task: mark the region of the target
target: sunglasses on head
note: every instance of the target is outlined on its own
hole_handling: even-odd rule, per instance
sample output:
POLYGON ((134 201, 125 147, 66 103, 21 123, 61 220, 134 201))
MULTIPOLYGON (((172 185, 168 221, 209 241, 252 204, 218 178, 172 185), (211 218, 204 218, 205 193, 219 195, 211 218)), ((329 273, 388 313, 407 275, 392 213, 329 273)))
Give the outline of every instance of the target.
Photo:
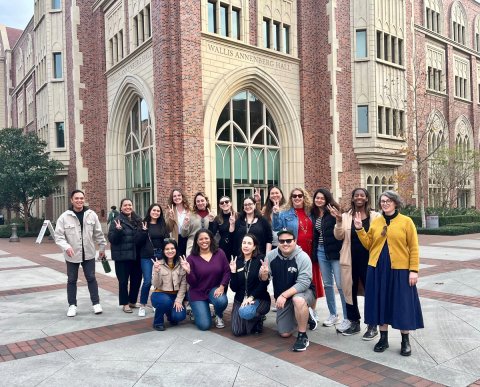
POLYGON ((302 194, 293 194, 292 193, 291 198, 302 198, 305 196, 302 194))
POLYGON ((221 201, 220 200, 219 204, 222 205, 230 203, 230 200, 226 199, 221 201))
POLYGON ((278 242, 280 244, 290 244, 292 243, 294 239, 293 238, 290 238, 286 239, 279 239, 278 242))

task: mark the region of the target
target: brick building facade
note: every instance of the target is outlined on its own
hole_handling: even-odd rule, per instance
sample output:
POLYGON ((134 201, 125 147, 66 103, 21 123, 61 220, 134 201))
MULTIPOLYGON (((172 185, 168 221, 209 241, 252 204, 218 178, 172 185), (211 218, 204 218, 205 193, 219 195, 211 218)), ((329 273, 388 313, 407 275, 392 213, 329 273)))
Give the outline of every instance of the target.
MULTIPOLYGON (((416 138, 426 138, 419 143, 421 156, 432 158, 445 147, 478 151, 478 105, 480 101, 480 5, 474 0, 448 1, 358 0, 35 0, 35 16, 15 43, 0 51, 10 67, 0 81, 9 125, 26 127, 47 140, 52 155, 67 165, 59 180, 59 192, 36 207, 37 215, 55 219, 68 203, 67 192, 77 187, 86 190, 90 205, 105 217, 109 207, 125 196, 132 197, 139 214, 154 200, 164 204, 172 187, 182 187, 189 197, 203 189, 214 204, 222 193, 231 195, 235 205, 256 186, 265 193, 269 184, 278 183, 286 192, 299 185, 312 191, 320 186, 330 187, 336 197, 345 204, 353 187, 364 186, 375 196, 387 188, 398 189, 410 204, 418 201, 417 169, 423 167, 423 191, 429 205, 439 205, 444 188, 434 176, 429 162, 419 165, 413 156, 416 138)), ((477 206, 480 193, 477 173, 470 175, 455 193, 456 206, 477 206)))

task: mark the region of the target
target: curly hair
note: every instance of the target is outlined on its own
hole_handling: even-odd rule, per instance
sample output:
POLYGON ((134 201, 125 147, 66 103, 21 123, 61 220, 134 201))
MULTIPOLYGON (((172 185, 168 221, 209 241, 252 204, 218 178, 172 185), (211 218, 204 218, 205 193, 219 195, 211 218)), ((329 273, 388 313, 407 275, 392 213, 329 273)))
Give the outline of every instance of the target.
POLYGON ((312 198, 308 192, 308 191, 303 188, 298 187, 291 190, 288 201, 282 208, 282 210, 287 210, 294 207, 293 204, 292 196, 293 192, 298 191, 299 191, 303 194, 304 204, 303 208, 307 214, 309 213, 312 207, 313 203, 312 198))

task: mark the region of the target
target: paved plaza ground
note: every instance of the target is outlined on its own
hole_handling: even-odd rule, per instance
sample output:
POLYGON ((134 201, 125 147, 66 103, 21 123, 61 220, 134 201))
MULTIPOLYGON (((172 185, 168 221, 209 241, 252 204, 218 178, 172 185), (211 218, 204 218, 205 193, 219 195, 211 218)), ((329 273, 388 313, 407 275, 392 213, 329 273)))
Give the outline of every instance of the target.
MULTIPOLYGON (((275 312, 268 313, 263 335, 236 338, 231 334, 228 312, 226 316, 227 328, 201 332, 189 320, 163 332, 152 331, 152 310, 148 311, 146 318, 124 313, 118 305, 117 281, 113 273, 106 275, 99 263, 97 269, 103 314, 93 315, 83 274, 79 283, 78 314, 75 318, 66 318, 66 266, 59 250, 53 242, 46 239, 38 246, 32 238, 21 239, 20 243, 9 243, 8 239, 0 239, 0 386, 292 386, 368 385, 385 386, 409 385, 418 386, 442 385, 455 386, 480 385, 480 233, 461 237, 420 236, 421 265, 419 287, 426 328, 412 333, 412 357, 400 357, 400 331, 390 330, 390 348, 384 353, 374 353, 373 342, 361 341, 361 334, 349 337, 337 335, 334 328, 321 327, 308 333, 311 345, 303 354, 290 352, 295 338, 281 339, 275 332, 275 312)), ((318 301, 317 311, 322 321, 328 315, 325 299, 318 301)))

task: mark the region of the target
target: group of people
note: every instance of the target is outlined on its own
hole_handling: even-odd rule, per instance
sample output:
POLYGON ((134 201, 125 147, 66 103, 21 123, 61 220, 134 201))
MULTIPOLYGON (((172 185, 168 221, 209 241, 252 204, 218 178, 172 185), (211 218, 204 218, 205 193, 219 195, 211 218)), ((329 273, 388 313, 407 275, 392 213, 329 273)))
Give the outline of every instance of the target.
MULTIPOLYGON (((381 194, 378 205, 382 212, 373 211, 368 191, 362 188, 353 189, 350 209, 343 213, 329 190, 322 188, 315 191, 312 198, 304 188, 294 188, 287 199, 279 187, 272 186, 262 206, 260 191, 244 199, 240 213, 233 211, 231 197, 220 197, 218 216, 212 213, 208 198, 202 191, 194 195, 193 209, 180 189, 172 189, 165 214, 159 204, 151 204, 144 219, 135 214, 131 199, 122 199, 119 213, 109 219, 108 238, 119 286, 119 303, 125 313, 132 313, 138 304, 138 315, 144 317, 152 285, 151 303, 155 311, 153 325, 156 330, 165 331, 165 317, 172 326, 187 318, 187 307, 196 326, 201 330, 209 330, 213 320, 217 328, 224 328, 223 314, 228 305, 227 293, 228 287, 235 293, 231 317, 231 331, 236 336, 262 332, 265 316, 271 309, 271 297, 267 289, 272 280, 277 329, 281 337, 290 337, 297 329, 298 335, 292 350, 303 351, 309 346, 306 329, 315 330, 318 324, 317 299, 325 296, 329 317, 323 322, 324 326, 335 326, 337 331, 347 336, 359 333, 361 317, 357 297, 365 294, 364 320, 368 327, 362 339, 373 340, 380 333, 380 339, 373 350, 383 353, 388 347, 388 325, 402 331, 401 354, 408 357, 411 353, 408 331, 423 328, 423 319, 416 286, 419 266, 418 238, 412 219, 398 213, 403 204, 398 194, 390 190, 381 194), (341 300, 343 319, 337 312, 334 282, 341 300)), ((99 257, 104 258, 106 243, 97 214, 84 206, 84 192, 75 189, 71 195, 72 207, 60 216, 56 224, 55 241, 62 248, 67 264, 67 292, 69 307, 66 316, 73 317, 77 312, 76 287, 79 265, 83 267, 95 314, 101 312, 95 273, 95 244, 99 246, 99 257)))

